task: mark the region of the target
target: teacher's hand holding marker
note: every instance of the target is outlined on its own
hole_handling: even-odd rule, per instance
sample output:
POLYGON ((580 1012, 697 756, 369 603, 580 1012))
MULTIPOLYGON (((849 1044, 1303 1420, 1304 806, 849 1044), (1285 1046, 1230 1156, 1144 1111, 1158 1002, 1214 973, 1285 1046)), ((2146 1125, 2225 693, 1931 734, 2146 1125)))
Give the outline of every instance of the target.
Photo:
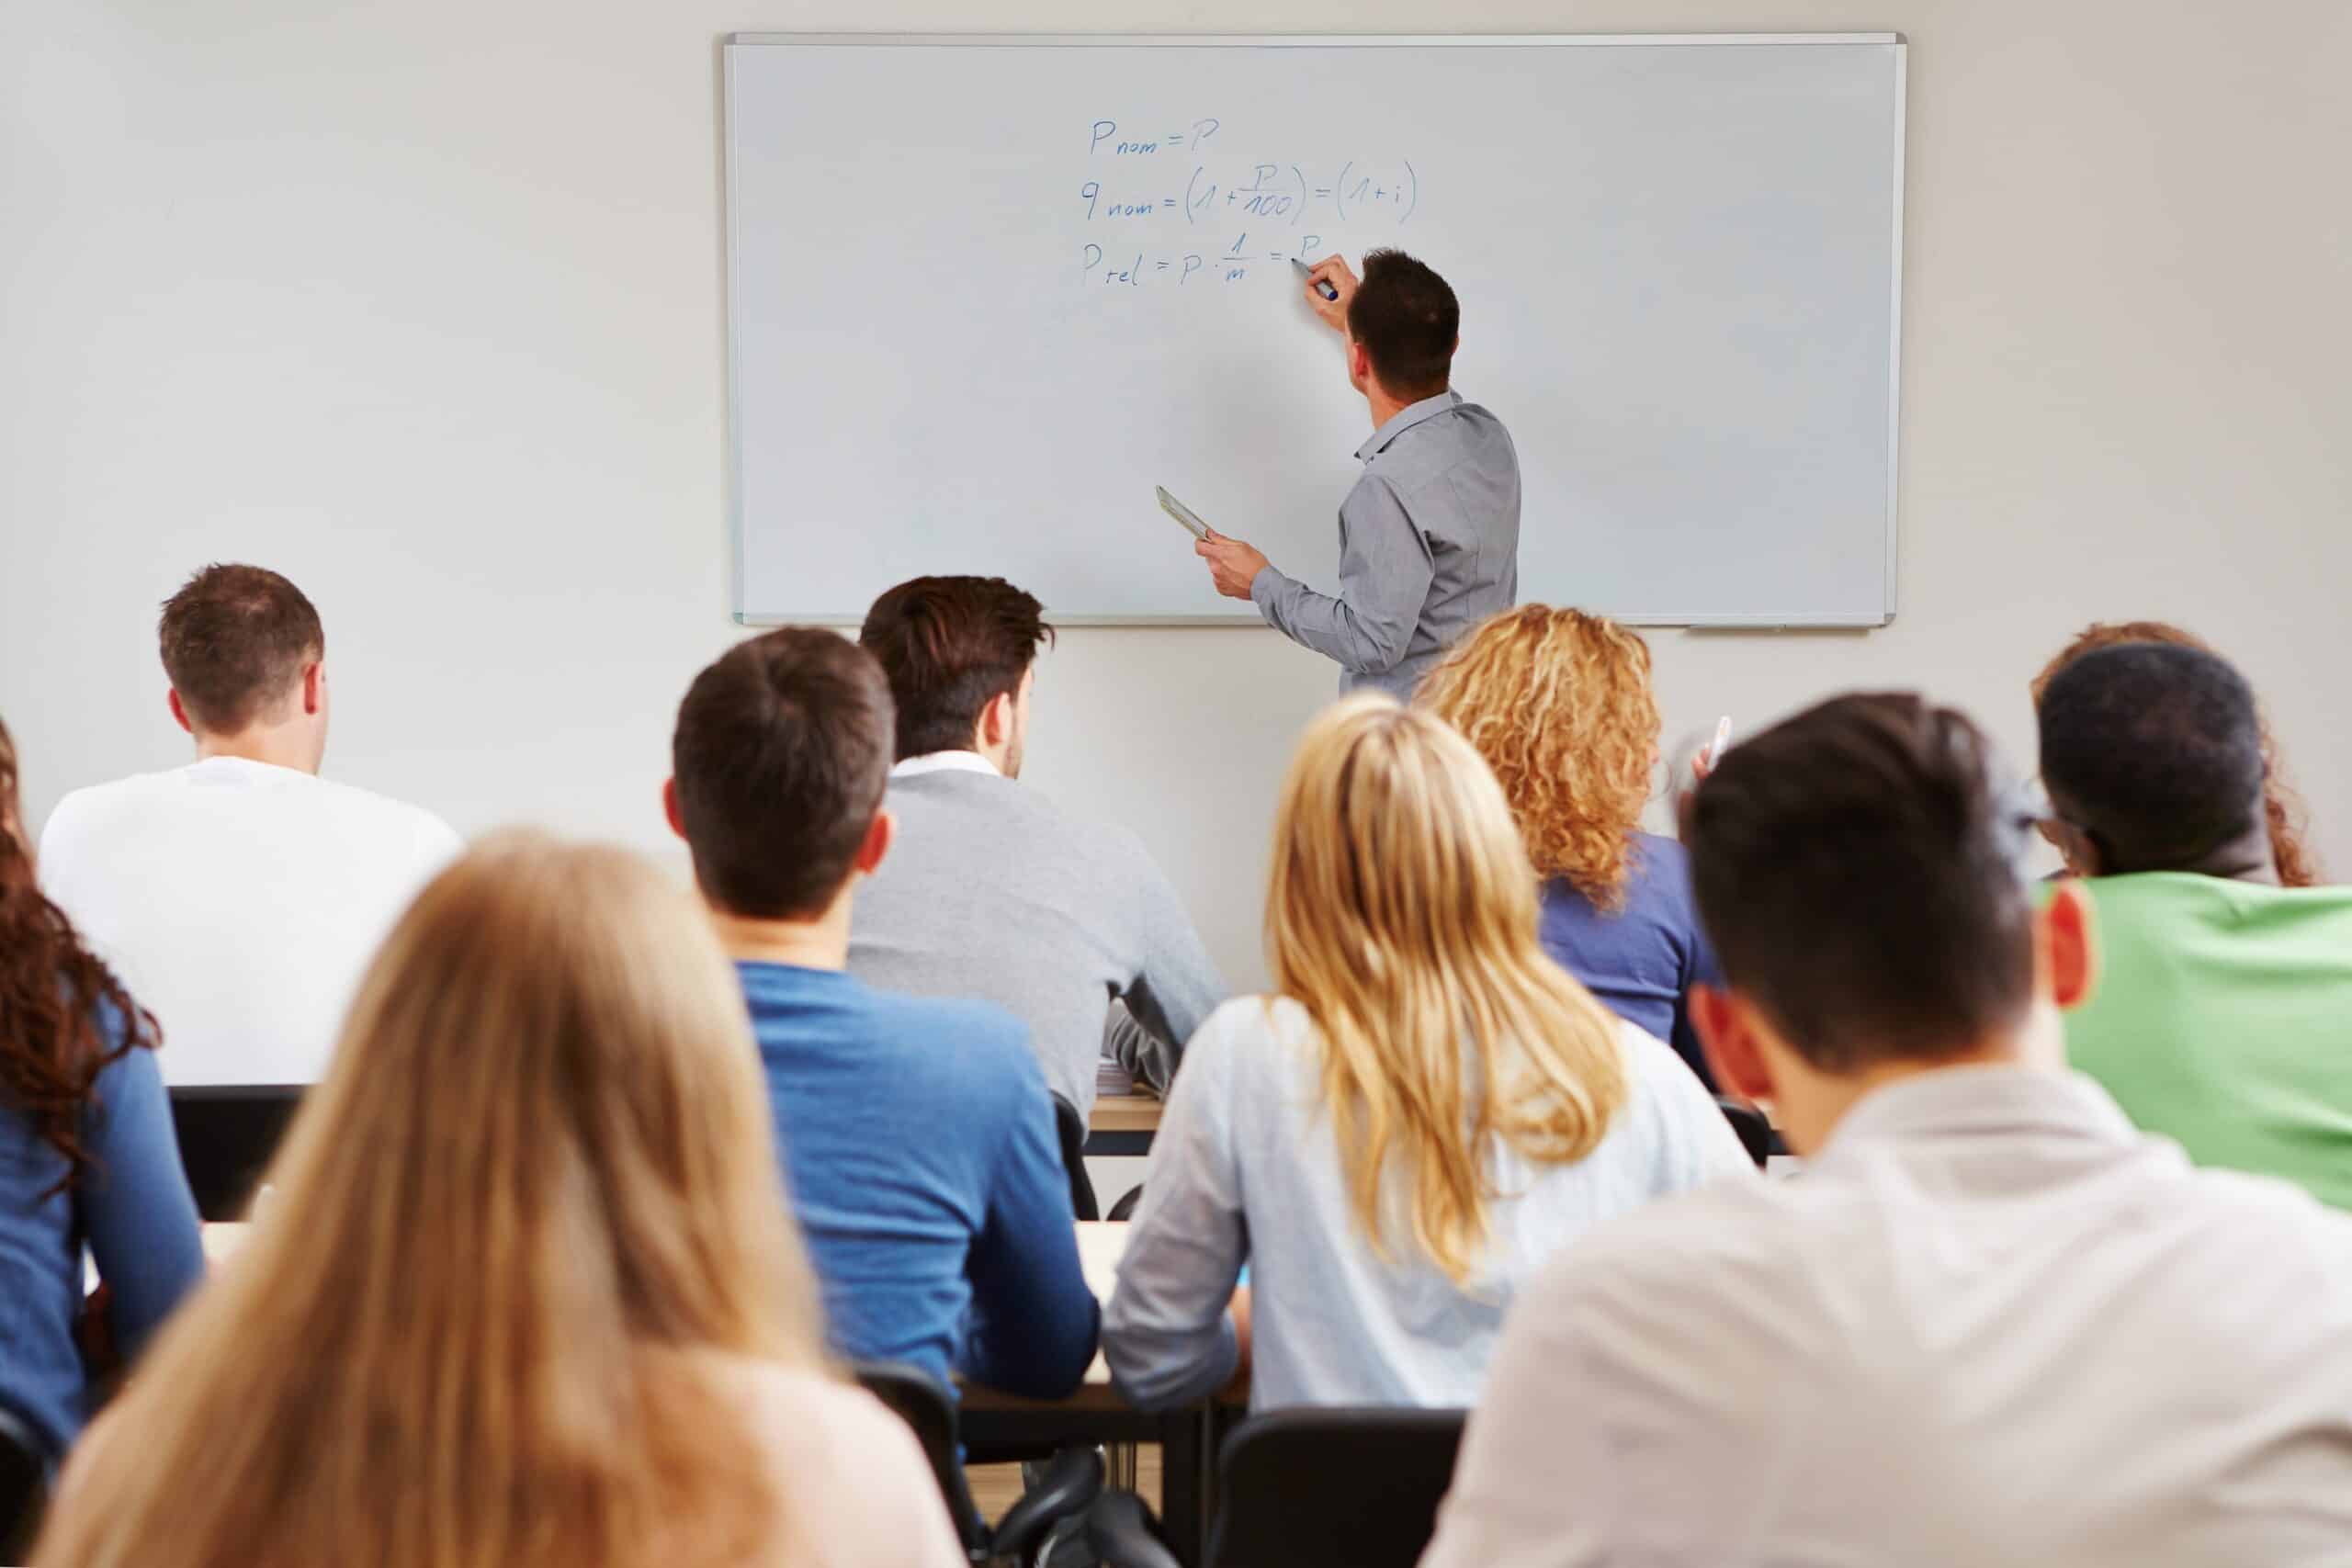
POLYGON ((1193 533, 1219 594, 1252 600, 1269 625, 1341 665, 1340 690, 1375 687, 1408 700, 1421 675, 1467 630, 1516 601, 1521 491, 1515 447, 1498 419, 1450 389, 1452 362, 1459 339, 1459 306, 1452 290, 1433 270, 1400 251, 1367 252, 1362 276, 1336 254, 1310 266, 1295 262, 1301 298, 1317 318, 1340 334, 1350 385, 1364 398, 1374 434, 1355 452, 1364 470, 1339 508, 1339 592, 1320 594, 1273 568, 1254 546, 1219 535, 1162 493, 1162 502, 1193 533))

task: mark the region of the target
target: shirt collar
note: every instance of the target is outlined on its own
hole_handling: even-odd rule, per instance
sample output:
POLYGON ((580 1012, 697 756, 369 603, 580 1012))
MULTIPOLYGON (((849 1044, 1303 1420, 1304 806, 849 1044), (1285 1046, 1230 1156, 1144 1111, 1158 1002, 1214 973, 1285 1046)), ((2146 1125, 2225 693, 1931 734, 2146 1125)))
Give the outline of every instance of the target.
POLYGON ((1367 462, 1396 439, 1404 431, 1462 404, 1464 400, 1459 393, 1450 389, 1402 408, 1379 428, 1354 454, 1358 458, 1367 462))
POLYGON ((1872 1140, 1912 1142, 1944 1137, 2032 1133, 2081 1136, 2103 1142, 2130 1143, 2138 1136, 2127 1117, 2101 1088, 2080 1074, 2007 1065, 1974 1065, 1929 1070, 1876 1089, 1850 1108, 1838 1122, 1820 1153, 1822 1157, 1872 1140))
POLYGON ((965 772, 1001 776, 1000 771, 985 755, 967 750, 947 750, 907 758, 896 763, 890 771, 890 778, 900 779, 942 772, 965 772))

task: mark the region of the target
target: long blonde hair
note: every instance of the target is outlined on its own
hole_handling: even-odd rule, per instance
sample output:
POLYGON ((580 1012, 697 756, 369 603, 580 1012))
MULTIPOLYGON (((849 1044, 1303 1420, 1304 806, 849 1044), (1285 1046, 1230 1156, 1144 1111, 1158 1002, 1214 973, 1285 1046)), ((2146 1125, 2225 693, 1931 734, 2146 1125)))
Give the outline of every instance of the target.
POLYGON ((1320 1032, 1323 1101, 1331 1114, 1355 1210, 1376 1250, 1392 1258, 1383 1196, 1392 1163, 1407 1179, 1412 1246, 1458 1282, 1469 1277, 1486 1239, 1489 1145, 1498 1139, 1539 1164, 1572 1164, 1597 1146, 1629 1092, 1616 1020, 1539 948, 1535 879, 1500 790, 1476 750, 1439 718, 1363 695, 1331 707, 1310 727, 1284 780, 1277 819, 1266 920, 1272 968, 1279 991, 1302 1004, 1320 1032))
POLYGON ((481 847, 430 885, 388 940, 357 996, 329 1074, 307 1099, 268 1179, 275 1190, 245 1246, 166 1330, 85 1458, 35 1555, 42 1568, 219 1568, 349 1562, 446 1568, 618 1568, 659 1562, 741 1563, 775 1548, 781 1506, 715 1352, 811 1366, 820 1357, 814 1288, 787 1217, 752 1041, 734 979, 699 908, 629 852, 519 835, 481 847))
POLYGON ((1563 877, 1603 910, 1621 908, 1630 874, 1632 838, 1646 803, 1661 721, 1650 685, 1650 652, 1641 637, 1604 616, 1529 604, 1488 619, 1454 648, 1416 692, 1417 704, 1454 726, 1483 756, 1500 783, 1538 876, 1563 877))

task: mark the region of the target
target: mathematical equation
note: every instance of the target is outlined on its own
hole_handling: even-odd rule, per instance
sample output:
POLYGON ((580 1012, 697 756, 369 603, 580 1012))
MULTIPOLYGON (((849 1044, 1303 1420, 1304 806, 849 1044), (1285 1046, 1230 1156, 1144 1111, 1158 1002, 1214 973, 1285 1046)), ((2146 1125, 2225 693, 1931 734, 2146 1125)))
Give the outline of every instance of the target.
POLYGON ((1080 274, 1090 283, 1140 288, 1148 281, 1176 284, 1244 281, 1252 264, 1320 260, 1321 236, 1307 226, 1403 226, 1415 215, 1422 193, 1413 163, 1353 157, 1321 164, 1224 157, 1215 143, 1223 123, 1204 117, 1180 128, 1138 132, 1112 118, 1096 119, 1088 127, 1087 171, 1069 212, 1089 234, 1108 231, 1080 243, 1080 274))

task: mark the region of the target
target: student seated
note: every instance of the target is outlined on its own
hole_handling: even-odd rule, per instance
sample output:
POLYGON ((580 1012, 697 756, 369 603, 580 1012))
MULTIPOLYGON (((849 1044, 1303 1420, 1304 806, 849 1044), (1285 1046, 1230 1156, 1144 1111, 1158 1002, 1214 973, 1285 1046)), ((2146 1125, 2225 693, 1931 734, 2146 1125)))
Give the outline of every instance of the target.
MULTIPOLYGON (((2265 773, 2264 808, 2280 885, 2290 887, 2316 886, 2324 881, 2315 852, 2307 844, 2308 811, 2299 792, 2289 782, 2279 748, 2257 704, 2256 720, 2265 773)), ((2120 645, 2154 643, 2189 648, 2211 653, 2216 650, 2193 633, 2171 624, 2154 621, 2091 624, 2070 641, 2039 673, 2030 686, 2037 709, 2048 686, 2061 670, 2087 654, 2120 645)))
POLYGON ((1093 1106, 1099 1062, 1111 1047, 1132 1076, 1164 1086, 1179 1048, 1227 993, 1179 897, 1131 832, 1071 817, 1019 780, 1039 644, 1051 638, 1035 598, 999 579, 936 577, 913 580, 887 592, 871 609, 859 637, 885 671, 896 709, 896 757, 887 801, 899 831, 892 860, 861 893, 850 954, 851 972, 874 984, 924 996, 982 997, 1026 1022, 1049 1088, 1083 1114, 1093 1106), (1139 1030, 1113 1018, 1112 999, 1124 999, 1139 1030))
POLYGON ((1249 1365, 1254 1410, 1305 1404, 1466 1405, 1479 1393, 1495 1336, 1522 1285, 1549 1257, 1595 1222, 1712 1177, 1752 1179, 1754 1171, 1708 1093, 1668 1047, 1611 1014, 1539 949, 1534 877, 1500 791, 1469 743, 1433 716, 1364 694, 1333 707, 1311 726, 1282 786, 1268 909, 1268 944, 1278 994, 1227 1002, 1192 1042, 1158 1134, 1103 1336, 1114 1379, 1136 1404, 1165 1408, 1207 1395, 1249 1365), (1234 1290, 1246 1262, 1251 1288, 1234 1290))
POLYGON ((77 1437, 89 1411, 92 1391, 76 1332, 85 1318, 84 1248, 94 1257, 104 1288, 102 1334, 118 1358, 133 1358, 204 1271, 198 1216, 183 1170, 154 1051, 156 1025, 36 886, 31 852, 21 828, 16 749, 5 725, 0 725, 0 1406, 24 1419, 58 1455, 77 1437))
POLYGON ((318 775, 328 735, 329 702, 322 627, 312 604, 286 578, 253 566, 212 565, 195 574, 164 607, 159 633, 173 718, 195 739, 195 763, 81 790, 64 798, 49 817, 40 845, 45 888, 159 1020, 169 1046, 159 1059, 173 1084, 307 1083, 320 1077, 360 974, 408 901, 462 846, 448 828, 429 813, 318 775))
POLYGON ((1046 1082, 1019 1021, 986 1002, 911 998, 879 990, 845 972, 854 893, 886 860, 895 826, 883 803, 891 754, 892 706, 872 656, 829 630, 783 628, 741 644, 697 676, 678 711, 666 805, 747 998, 790 1192, 823 1287, 832 1345, 848 1359, 911 1364, 949 1383, 951 1371, 1018 1394, 1059 1398, 1080 1383, 1095 1352, 1099 1312, 1080 1269, 1070 1194, 1046 1082))
POLYGON ((1638 830, 1657 753, 1660 717, 1650 689, 1650 650, 1639 636, 1611 621, 1578 611, 1528 604, 1491 618, 1454 649, 1424 682, 1415 701, 1464 733, 1488 763, 1503 789, 1542 883, 1541 938, 1544 950, 1619 1015, 1677 1048, 1704 1078, 1704 1062, 1687 1023, 1686 995, 1713 967, 1690 890, 1687 856, 1678 841, 1638 830))
POLYGON ((1732 750, 1691 799, 1685 822, 1698 898, 1726 978, 1694 998, 1694 1016, 1724 1084, 1774 1104, 1791 1144, 1808 1159, 1802 1180, 1718 1184, 1601 1227, 1566 1252, 1522 1301, 1507 1328, 1423 1568, 1582 1568, 1586 1565, 2067 1564, 2069 1568, 2335 1562, 2352 1535, 2352 1224, 2285 1184, 2194 1169, 2173 1145, 2138 1134, 2098 1085, 2064 1070, 2060 1009, 2082 996, 2093 967, 2090 904, 2064 886, 2038 912, 2025 868, 2031 810, 1973 723, 1909 695, 1856 695, 1818 706, 1732 750))
POLYGON ((694 903, 632 854, 519 836, 487 844, 435 881, 399 923, 365 981, 327 1079, 309 1095, 270 1173, 276 1193, 231 1262, 159 1340, 148 1364, 78 1454, 36 1555, 45 1568, 209 1568, 231 1562, 460 1564, 503 1568, 633 1568, 650 1563, 898 1565, 939 1568, 962 1562, 931 1473, 900 1422, 825 1368, 808 1270, 784 1208, 749 1034, 729 968, 694 903))
POLYGON ((2267 770, 2256 702, 2245 681, 2220 658, 2188 648, 2141 644, 2091 653, 2059 671, 2039 704, 2042 777, 2056 818, 2050 829, 2099 914, 2104 976, 2098 998, 2067 1020, 2068 1053, 2075 1067, 2101 1082, 2139 1126, 2178 1141, 2195 1161, 2293 1179, 2333 1206, 2352 1211, 2352 889, 2281 887, 2264 797, 2267 770))

